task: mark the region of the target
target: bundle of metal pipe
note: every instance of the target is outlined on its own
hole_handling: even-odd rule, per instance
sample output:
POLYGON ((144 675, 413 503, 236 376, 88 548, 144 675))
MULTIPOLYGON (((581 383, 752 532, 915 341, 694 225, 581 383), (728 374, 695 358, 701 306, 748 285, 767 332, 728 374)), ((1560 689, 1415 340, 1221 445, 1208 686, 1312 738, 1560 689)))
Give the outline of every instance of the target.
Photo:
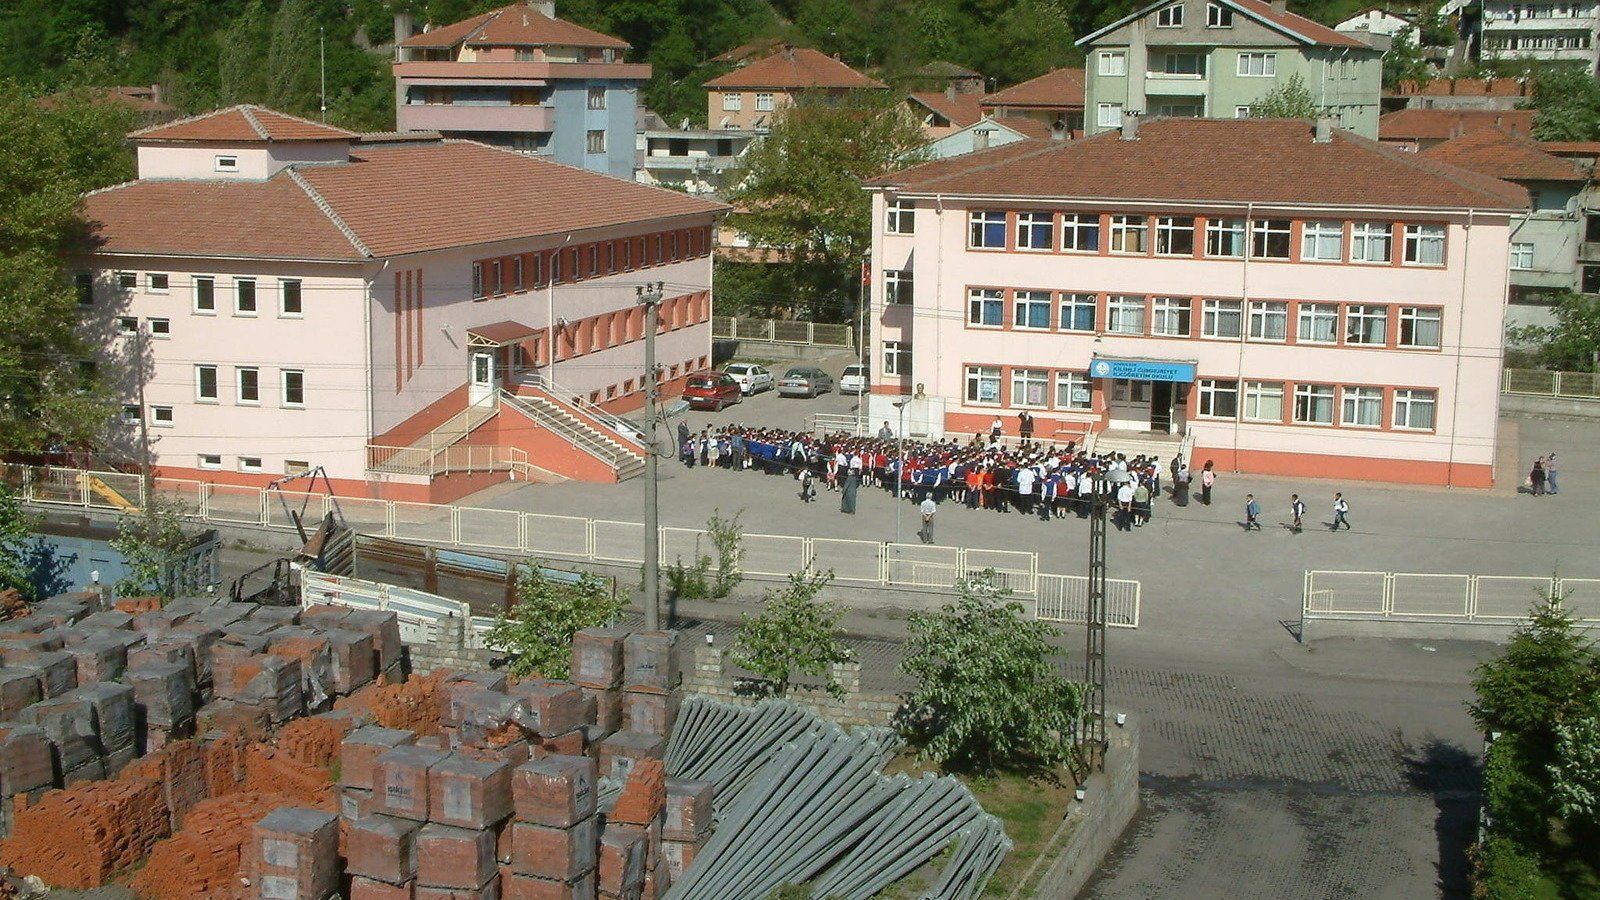
POLYGON ((668 772, 676 777, 710 780, 718 783, 718 822, 712 837, 667 895, 675 900, 765 896, 784 883, 811 883, 813 896, 866 899, 934 858, 954 841, 952 856, 928 898, 976 897, 1011 846, 998 820, 986 814, 963 785, 951 778, 926 775, 918 779, 881 775, 881 768, 901 745, 898 735, 886 729, 859 728, 848 734, 789 702, 771 701, 747 708, 697 696, 685 704, 667 752, 668 772))

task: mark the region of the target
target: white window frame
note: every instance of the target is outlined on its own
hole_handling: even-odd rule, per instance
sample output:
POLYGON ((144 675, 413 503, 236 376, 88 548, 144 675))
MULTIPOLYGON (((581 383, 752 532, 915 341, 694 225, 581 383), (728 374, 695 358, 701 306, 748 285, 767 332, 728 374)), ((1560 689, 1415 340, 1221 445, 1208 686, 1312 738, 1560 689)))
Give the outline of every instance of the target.
POLYGON ((233 315, 241 317, 257 317, 259 313, 260 298, 258 281, 253 278, 235 278, 233 282, 233 315), (246 309, 244 305, 246 292, 245 288, 248 284, 248 292, 250 299, 250 308, 246 309))
POLYGON ((915 227, 915 204, 911 201, 902 199, 889 202, 886 207, 885 233, 890 234, 908 235, 914 233, 915 227))
POLYGON ((1346 345, 1381 347, 1387 345, 1389 306, 1382 304, 1350 304, 1345 308, 1344 341, 1346 345), (1368 332, 1367 323, 1376 321, 1380 324, 1378 340, 1366 340, 1368 332))
POLYGON ((1207 298, 1202 301, 1201 338, 1228 340, 1239 340, 1243 332, 1245 318, 1242 300, 1219 298, 1207 298), (1226 319, 1231 319, 1235 325, 1233 333, 1224 333, 1217 328, 1226 319))
POLYGON ((282 406, 288 408, 304 408, 306 404, 306 395, 305 372, 299 369, 282 369, 280 373, 280 401, 282 406), (300 398, 297 402, 290 399, 290 380, 297 377, 299 382, 298 387, 300 398))
POLYGON ((280 318, 304 318, 304 285, 302 279, 279 279, 279 296, 278 313, 280 318), (300 309, 291 312, 288 307, 290 289, 293 285, 296 301, 300 309))
POLYGON ((1284 417, 1285 387, 1284 382, 1252 380, 1245 381, 1241 388, 1241 420, 1249 422, 1271 423, 1282 424, 1284 417), (1261 414, 1264 403, 1275 403, 1277 407, 1277 416, 1268 417, 1261 414))
POLYGON ((1236 105, 1234 108, 1234 119, 1247 119, 1252 117, 1253 113, 1252 107, 1247 105, 1236 105))
POLYGON ((914 275, 912 270, 885 270, 883 274, 884 294, 884 305, 911 305, 913 300, 914 275))
POLYGON ((1396 346, 1414 349, 1440 349, 1442 345, 1443 325, 1443 307, 1425 306, 1400 306, 1397 317, 1396 346), (1430 343, 1421 342, 1418 338, 1419 325, 1431 324, 1435 339, 1430 343), (1409 340, 1407 334, 1410 330, 1409 340))
POLYGON ((1081 411, 1092 411, 1092 381, 1086 372, 1060 370, 1054 373, 1054 392, 1055 408, 1064 410, 1081 411), (1082 401, 1075 399, 1077 390, 1084 392, 1082 401))
POLYGON ((735 92, 729 92, 722 95, 722 110, 726 112, 731 111, 742 111, 742 94, 735 92))
POLYGON ((1340 390, 1340 423, 1341 427, 1381 429, 1383 417, 1383 388, 1371 386, 1343 386, 1340 390), (1371 421, 1363 421, 1363 413, 1367 413, 1371 421))
POLYGON ((1276 52, 1238 52, 1236 73, 1238 77, 1255 78, 1276 78, 1276 52), (1262 71, 1250 71, 1257 68, 1262 71))
POLYGON ((1139 256, 1146 255, 1149 250, 1149 217, 1142 215, 1112 215, 1109 220, 1108 235, 1108 252, 1114 255, 1126 255, 1139 256), (1130 238, 1134 239, 1138 249, 1125 249, 1130 238))
POLYGON ((196 364, 194 370, 195 402, 213 404, 220 402, 220 387, 218 366, 214 365, 196 364), (211 378, 211 392, 208 396, 205 392, 205 373, 209 371, 211 378))
MULTIPOLYGON (((1173 78, 1203 78, 1205 74, 1206 58, 1204 54, 1192 52, 1168 52, 1161 54, 1162 67, 1155 75, 1173 78), (1182 66, 1178 64, 1180 60, 1192 60, 1194 71, 1184 71, 1182 66)), ((1197 97, 1195 103, 1199 102, 1197 97)))
POLYGON ((1101 246, 1101 215, 1096 213, 1069 213, 1063 215, 1061 231, 1062 247, 1063 252, 1086 253, 1098 253, 1101 246), (1083 237, 1092 237, 1092 247, 1079 246, 1083 237))
POLYGON ((1184 5, 1180 2, 1162 8, 1156 11, 1156 28, 1178 28, 1183 26, 1184 14, 1184 5))
POLYGON ((259 367, 246 366, 242 367, 235 367, 235 402, 242 406, 259 406, 261 389, 260 372, 259 367), (246 398, 246 376, 248 372, 253 378, 253 397, 246 398))
POLYGON ((1288 333, 1288 303, 1284 301, 1251 301, 1249 305, 1249 340, 1253 342, 1283 343, 1287 341, 1288 333), (1276 329, 1272 328, 1275 323, 1276 329))
POLYGON ((167 273, 147 273, 146 280, 147 290, 149 293, 166 294, 170 292, 170 275, 167 273))
POLYGON ((1534 254, 1535 246, 1533 242, 1514 242, 1510 244, 1509 269, 1516 271, 1526 271, 1534 268, 1534 254))
POLYGON ((1097 103, 1096 120, 1100 127, 1110 128, 1121 127, 1123 114, 1123 104, 1117 103, 1102 102, 1097 103))
POLYGON ((1200 379, 1198 383, 1197 417, 1201 418, 1234 421, 1238 420, 1240 409, 1240 387, 1237 379, 1200 379), (1217 412, 1218 401, 1225 397, 1232 407, 1231 415, 1217 412))
POLYGON ((137 288, 139 280, 137 273, 126 271, 117 271, 114 276, 116 285, 119 291, 130 292, 137 288))
POLYGON ((1306 425, 1331 426, 1335 424, 1338 411, 1337 392, 1335 386, 1327 384, 1305 383, 1296 383, 1294 391, 1294 402, 1292 412, 1292 420, 1295 424, 1306 425), (1312 418, 1308 416, 1324 408, 1326 412, 1326 418, 1312 418), (1303 410, 1307 415, 1303 416, 1303 410))
POLYGON ((220 454, 203 454, 197 454, 197 467, 204 470, 220 470, 222 466, 220 454))
POLYGON ((1077 292, 1064 292, 1059 295, 1060 317, 1058 321, 1060 331, 1079 333, 1094 333, 1098 309, 1098 297, 1095 293, 1077 292), (1072 323, 1076 321, 1076 315, 1069 316, 1069 312, 1083 308, 1089 309, 1089 321, 1087 327, 1077 327, 1072 323))
POLYGON ((1051 324, 1054 303, 1051 293, 1046 290, 1014 290, 1013 295, 1013 314, 1012 323, 1014 328, 1022 330, 1045 331, 1051 330, 1051 324), (1026 324, 1024 314, 1024 306, 1030 314, 1040 309, 1044 310, 1043 325, 1026 324))
POLYGON ((1011 369, 1011 385, 1010 406, 1024 408, 1049 409, 1051 396, 1051 384, 1050 369, 1022 368, 1011 369), (1040 400, 1036 402, 1027 400, 1029 387, 1037 387, 1040 400))
POLYGON ((235 173, 239 171, 239 162, 237 154, 222 154, 214 156, 214 172, 235 173))
POLYGON ((1151 299, 1150 332, 1151 336, 1176 337, 1188 338, 1192 333, 1192 299, 1188 297, 1158 296, 1151 299))
POLYGON ((769 92, 759 92, 755 94, 754 103, 755 111, 762 112, 769 112, 774 110, 775 99, 773 93, 769 92))
POLYGON ((1144 336, 1147 332, 1147 314, 1148 304, 1145 296, 1129 294, 1114 294, 1107 297, 1106 334, 1134 336, 1144 336))
POLYGON ((1055 222, 1053 213, 1045 212, 1018 212, 1016 216, 1015 238, 1017 250, 1031 252, 1048 252, 1054 250, 1055 238, 1055 222), (1044 228, 1043 243, 1038 242, 1040 228, 1044 228))
POLYGON ((1007 219, 1005 211, 987 210, 971 210, 969 214, 968 231, 968 249, 983 250, 1004 250, 1007 219), (998 246, 978 241, 987 241, 994 225, 1000 226, 998 230, 1000 242, 998 246))
POLYGON ((1351 230, 1351 262, 1356 263, 1376 265, 1387 265, 1393 261, 1393 224, 1386 222, 1353 222, 1351 230), (1374 255, 1376 251, 1381 248, 1381 256, 1374 255))
POLYGON ((1102 77, 1125 77, 1127 73, 1127 51, 1113 51, 1103 50, 1098 53, 1098 75, 1102 77))
POLYGON ((603 86, 591 86, 586 89, 586 108, 589 110, 607 110, 607 89, 603 86))
POLYGON ((1342 262, 1344 249, 1344 225, 1343 221, 1325 220, 1311 220, 1302 223, 1301 260, 1308 262, 1342 262))
POLYGON ((1154 254, 1158 256, 1190 257, 1194 255, 1196 221, 1194 217, 1184 216, 1160 216, 1156 218, 1154 254), (1174 251, 1172 247, 1175 237, 1186 233, 1190 249, 1186 251, 1174 251))
POLYGON ((1293 228, 1292 221, 1287 219, 1255 219, 1250 222, 1250 230, 1248 248, 1251 259, 1281 261, 1293 259, 1293 228), (1282 255, 1273 255, 1268 252, 1276 236, 1281 236, 1283 251, 1282 255), (1258 253, 1258 239, 1261 248, 1258 253))
POLYGON ((1334 303, 1320 303, 1302 302, 1297 305, 1296 320, 1296 343, 1334 345, 1339 342, 1340 332, 1340 306, 1334 303), (1328 325, 1331 321, 1331 326, 1326 329, 1327 337, 1317 337, 1318 325, 1328 325))
POLYGON ((1249 247, 1248 231, 1246 220, 1242 218, 1211 218, 1206 221, 1204 254, 1207 258, 1220 259, 1244 259, 1249 247), (1229 253, 1219 252, 1225 241, 1236 245, 1237 252, 1229 253), (1213 252, 1214 246, 1218 248, 1218 252, 1213 252))
POLYGON ((253 457, 241 456, 237 458, 238 471, 245 473, 259 473, 263 471, 263 462, 261 457, 253 457))
POLYGON ((138 425, 142 420, 142 408, 136 404, 125 404, 121 406, 119 417, 120 422, 125 425, 138 425))
POLYGON ((964 372, 964 402, 969 405, 1001 407, 1002 371, 999 366, 966 366, 964 372), (980 399, 984 393, 982 388, 986 382, 994 386, 994 400, 986 400, 980 399))
POLYGON ((1207 3, 1207 28, 1232 28, 1234 24, 1234 11, 1217 3, 1207 3))
POLYGON ((154 427, 174 427, 173 407, 165 405, 151 405, 150 410, 150 424, 154 427))
POLYGON ((1447 263, 1447 226, 1437 223, 1414 223, 1405 225, 1404 234, 1404 247, 1402 263, 1409 266, 1428 267, 1444 267, 1447 263), (1426 252, 1429 248, 1437 251, 1437 261, 1424 261, 1423 256, 1433 255, 1426 252))
POLYGON ((171 320, 163 317, 152 317, 147 320, 148 335, 153 339, 166 340, 171 339, 171 320))
POLYGON ((1437 392, 1433 390, 1419 389, 1395 389, 1394 394, 1392 424, 1395 429, 1413 431, 1435 431, 1437 426, 1437 392), (1414 414, 1420 408, 1426 408, 1429 425, 1415 425, 1410 423, 1414 414))
POLYGON ((999 289, 985 288, 969 288, 967 326, 975 328, 998 329, 1004 327, 1005 305, 1004 291, 999 289), (985 313, 992 308, 999 310, 1000 321, 992 323, 985 322, 985 313))
POLYGON ((912 346, 909 342, 899 341, 883 341, 882 373, 886 376, 899 377, 907 377, 911 375, 911 360, 912 346))
POLYGON ((139 321, 137 317, 129 316, 119 316, 117 320, 118 335, 125 337, 130 337, 137 336, 139 329, 139 321))

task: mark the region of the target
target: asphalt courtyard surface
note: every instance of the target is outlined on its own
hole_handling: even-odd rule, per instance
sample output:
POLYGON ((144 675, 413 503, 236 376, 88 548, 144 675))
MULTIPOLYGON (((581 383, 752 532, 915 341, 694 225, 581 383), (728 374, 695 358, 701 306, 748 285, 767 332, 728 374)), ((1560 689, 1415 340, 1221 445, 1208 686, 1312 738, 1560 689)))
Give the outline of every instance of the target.
MULTIPOLYGON (((1600 477, 1600 423, 1519 421, 1521 467, 1551 450, 1561 459, 1561 496, 1536 498, 1505 489, 1483 492, 1221 474, 1213 506, 1158 504, 1150 526, 1110 536, 1110 576, 1137 579, 1144 585, 1141 627, 1109 635, 1109 705, 1136 713, 1143 723, 1143 811, 1085 894, 1097 898, 1219 897, 1309 898, 1466 896, 1464 849, 1473 835, 1481 740, 1465 710, 1472 668, 1495 649, 1488 643, 1387 639, 1328 639, 1300 645, 1295 636, 1304 572, 1309 569, 1600 577, 1600 518, 1592 514, 1600 477), (1334 490, 1350 499, 1353 531, 1332 534, 1325 528, 1334 490), (1291 492, 1300 492, 1310 507, 1306 532, 1295 536, 1284 526, 1291 492), (1266 530, 1248 534, 1239 526, 1247 491, 1264 504, 1266 530)), ((662 524, 701 528, 712 511, 740 512, 747 532, 890 540, 896 536, 896 503, 884 492, 863 488, 856 516, 840 514, 837 495, 823 491, 815 504, 802 505, 790 479, 662 463, 662 524)), ((946 505, 938 515, 940 543, 1039 551, 1041 572, 1081 573, 1086 569, 1087 524, 1075 519, 1048 521, 946 505)), ((469 498, 464 504, 639 522, 643 484, 636 480, 620 485, 530 485, 469 498)), ((803 429, 809 412, 853 413, 856 399, 827 395, 810 402, 761 394, 720 413, 689 413, 693 428, 737 422, 803 429)), ((894 619, 858 609, 850 623, 892 637, 894 619)), ((1082 660, 1080 634, 1062 638, 1074 663, 1082 660)), ((893 652, 880 650, 872 668, 891 669, 893 652)), ((909 539, 915 512, 906 505, 900 527, 909 539)))

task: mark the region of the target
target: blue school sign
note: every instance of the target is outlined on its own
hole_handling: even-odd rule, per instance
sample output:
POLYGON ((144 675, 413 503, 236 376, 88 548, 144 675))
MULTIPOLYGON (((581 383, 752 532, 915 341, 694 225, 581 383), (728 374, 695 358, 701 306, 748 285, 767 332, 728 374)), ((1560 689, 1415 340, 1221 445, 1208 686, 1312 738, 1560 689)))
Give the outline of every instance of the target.
POLYGON ((1104 378, 1172 382, 1192 382, 1196 376, 1196 364, 1190 363, 1095 358, 1090 362, 1089 373, 1092 378, 1104 378))

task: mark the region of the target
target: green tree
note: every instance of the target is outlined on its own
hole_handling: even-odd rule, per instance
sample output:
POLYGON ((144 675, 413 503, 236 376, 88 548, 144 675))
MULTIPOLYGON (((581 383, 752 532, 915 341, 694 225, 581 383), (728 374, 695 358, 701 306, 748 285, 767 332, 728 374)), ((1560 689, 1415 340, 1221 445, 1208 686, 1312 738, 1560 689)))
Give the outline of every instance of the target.
POLYGON ((1074 758, 1076 729, 1083 709, 1081 687, 1058 673, 1053 661, 1058 651, 1048 642, 1060 633, 1048 624, 1029 617, 991 570, 958 583, 958 598, 935 613, 913 613, 909 620, 910 640, 900 669, 919 682, 908 704, 914 716, 907 724, 908 736, 922 753, 947 768, 987 774, 1002 770, 1027 772, 1050 771, 1074 758))
POLYGON ((1600 354, 1600 295, 1586 295, 1567 291, 1559 295, 1554 308, 1555 324, 1550 326, 1522 326, 1508 329, 1507 336, 1512 343, 1529 346, 1537 362, 1548 369, 1576 371, 1595 371, 1597 358, 1600 354))
POLYGON ((1556 727, 1556 761, 1549 769, 1561 816, 1568 820, 1585 823, 1591 827, 1600 825, 1600 718, 1589 716, 1556 727))
POLYGON ((271 32, 265 53, 266 87, 260 101, 268 107, 293 114, 314 116, 318 110, 319 72, 318 49, 320 39, 318 29, 305 0, 282 0, 272 19, 271 32))
POLYGON ((975 34, 972 39, 984 48, 982 59, 978 61, 984 72, 1004 83, 1015 83, 1039 76, 1051 70, 1082 59, 1074 44, 1074 35, 1065 9, 1058 0, 1017 0, 1003 8, 987 27, 975 34))
POLYGON ((1382 86, 1393 91, 1402 82, 1425 84, 1432 79, 1432 68, 1417 41, 1415 28, 1408 28, 1394 37, 1389 51, 1384 54, 1382 62, 1382 86))
POLYGON ((769 134, 747 152, 741 184, 730 200, 742 211, 730 215, 730 224, 761 245, 784 250, 788 261, 777 265, 789 282, 795 316, 820 321, 850 321, 860 294, 859 267, 871 243, 870 199, 862 189, 862 183, 905 166, 907 156, 922 145, 922 135, 890 99, 858 95, 840 100, 804 95, 796 105, 779 112, 769 134))
POLYGON ((763 612, 754 618, 744 613, 733 658, 736 663, 765 679, 773 696, 784 697, 796 676, 827 676, 826 690, 835 697, 843 698, 844 691, 832 673, 832 665, 852 659, 852 652, 839 636, 843 612, 837 605, 819 600, 817 595, 833 578, 833 572, 792 575, 786 588, 767 590, 763 612))
POLYGON ((26 512, 19 497, 6 485, 0 482, 0 589, 17 589, 27 598, 34 599, 32 554, 34 517, 26 512))
POLYGON ((557 580, 544 575, 537 562, 531 561, 517 569, 517 601, 510 609, 500 614, 488 635, 489 646, 511 653, 510 671, 518 675, 536 674, 551 679, 566 679, 570 674, 572 637, 580 630, 612 623, 626 607, 626 600, 608 590, 605 582, 586 572, 573 581, 557 580))
POLYGON ((1554 69, 1540 73, 1535 79, 1528 106, 1534 109, 1533 136, 1539 141, 1584 141, 1600 139, 1600 83, 1585 70, 1554 69))
POLYGON ((1251 106, 1251 116, 1258 118, 1316 118, 1323 111, 1316 103, 1302 76, 1296 72, 1281 84, 1271 89, 1251 106))
POLYGON ((113 586, 118 596, 157 596, 169 600, 197 586, 185 582, 182 566, 198 536, 184 527, 181 507, 152 494, 140 511, 125 515, 119 520, 117 535, 110 540, 111 547, 122 555, 129 572, 113 586))
POLYGON ((741 522, 742 510, 730 519, 720 517, 720 510, 714 510, 707 524, 707 531, 717 553, 717 567, 712 586, 712 596, 718 599, 727 598, 743 579, 741 567, 745 552, 742 541, 743 535, 741 522))

